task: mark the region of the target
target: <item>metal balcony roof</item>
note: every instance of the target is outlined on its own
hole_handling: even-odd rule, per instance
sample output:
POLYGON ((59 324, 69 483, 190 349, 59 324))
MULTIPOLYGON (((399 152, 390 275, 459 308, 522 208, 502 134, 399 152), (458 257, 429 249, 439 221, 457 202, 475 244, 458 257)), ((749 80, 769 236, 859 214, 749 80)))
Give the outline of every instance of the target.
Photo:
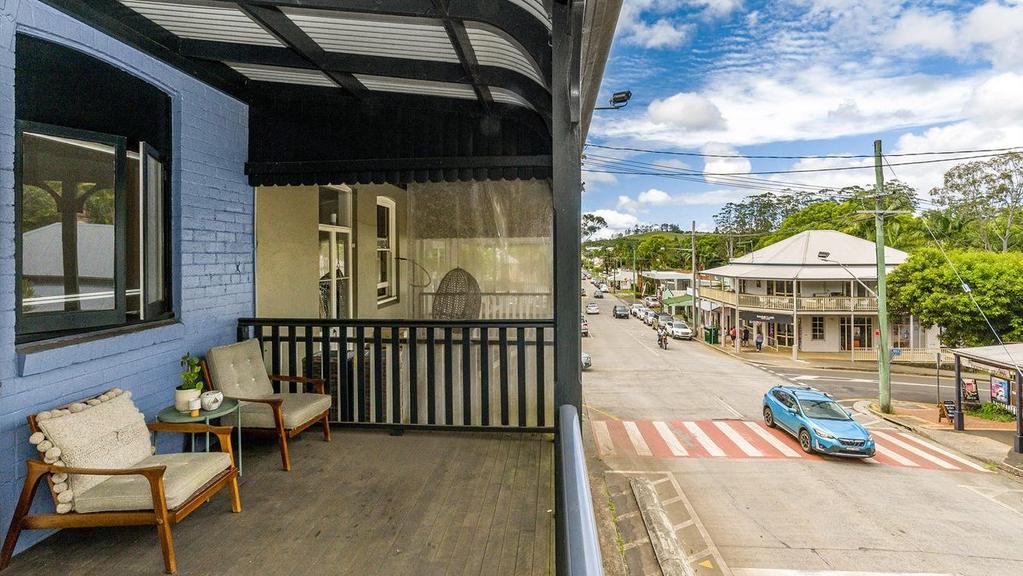
MULTIPOLYGON (((447 0, 259 0, 95 0, 79 10, 95 12, 130 29, 132 33, 189 59, 204 75, 204 80, 219 79, 233 94, 261 84, 331 88, 350 98, 378 97, 381 92, 476 101, 484 112, 503 107, 522 108, 547 117, 550 109, 551 19, 543 0, 490 0, 486 2, 451 2, 447 0)), ((50 0, 71 6, 70 1, 50 0)))

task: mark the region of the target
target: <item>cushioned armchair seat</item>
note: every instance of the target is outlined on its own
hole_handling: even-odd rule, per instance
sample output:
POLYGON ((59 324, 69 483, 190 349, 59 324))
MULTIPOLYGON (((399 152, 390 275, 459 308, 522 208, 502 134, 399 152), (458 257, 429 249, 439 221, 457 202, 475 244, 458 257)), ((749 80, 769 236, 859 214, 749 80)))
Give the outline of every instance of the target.
MULTIPOLYGON (((284 470, 291 470, 291 465, 287 440, 296 436, 313 424, 319 422, 323 428, 324 440, 330 441, 329 413, 331 405, 331 397, 325 393, 325 383, 322 379, 285 375, 269 375, 265 366, 261 344, 256 338, 213 348, 207 354, 204 366, 210 386, 224 393, 225 397, 238 399, 241 403, 241 428, 249 431, 272 433, 277 436, 284 470), (276 393, 273 382, 300 384, 303 391, 310 385, 316 392, 276 393)), ((233 413, 221 419, 225 424, 238 425, 237 418, 233 413)))
MULTIPOLYGON (((288 429, 294 429, 309 421, 314 419, 330 408, 331 400, 329 396, 321 394, 300 393, 273 394, 268 398, 281 398, 284 427, 288 429)), ((241 406, 241 423, 244 428, 263 428, 274 429, 276 425, 272 408, 267 404, 247 402, 241 406)), ((237 418, 233 412, 221 419, 222 424, 233 426, 237 425, 237 418)))
MULTIPOLYGON (((203 486, 232 466, 231 456, 225 452, 181 453, 152 455, 133 467, 166 466, 164 485, 167 507, 173 509, 184 503, 203 486)), ((153 510, 153 502, 149 484, 144 476, 112 476, 75 497, 75 510, 82 513, 108 511, 153 510)))

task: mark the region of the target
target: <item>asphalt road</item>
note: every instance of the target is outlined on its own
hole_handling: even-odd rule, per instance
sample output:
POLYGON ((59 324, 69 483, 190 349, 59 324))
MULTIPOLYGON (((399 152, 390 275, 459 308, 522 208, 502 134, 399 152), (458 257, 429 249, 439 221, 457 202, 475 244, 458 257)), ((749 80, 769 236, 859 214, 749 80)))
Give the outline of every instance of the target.
MULTIPOLYGON (((876 574, 928 573, 991 576, 1023 574, 1023 483, 1002 473, 990 472, 965 458, 932 445, 936 450, 924 449, 918 439, 861 414, 856 417, 877 434, 885 434, 890 456, 870 461, 809 457, 799 452, 795 440, 760 426, 762 396, 769 386, 812 375, 813 386, 833 390, 851 407, 855 398, 870 397, 871 383, 838 379, 869 379, 869 374, 781 370, 786 376, 776 375, 695 342, 673 341, 666 351, 657 348, 654 332, 635 319, 616 320, 609 316, 615 297, 600 301, 601 313, 590 317, 592 337, 583 339, 583 349, 592 355, 594 368, 584 373, 585 430, 596 502, 606 492, 618 516, 618 536, 631 574, 658 573, 648 533, 629 490, 627 479, 643 476, 657 485, 669 517, 677 518, 677 536, 698 574, 829 574, 832 570, 876 574)), ((927 378, 897 378, 899 397, 933 399, 933 389, 905 384, 927 384, 927 378)))
MULTIPOLYGON (((762 366, 774 373, 795 383, 807 385, 829 392, 838 399, 865 399, 878 397, 878 380, 876 372, 837 370, 827 369, 775 367, 762 366)), ((939 377, 898 374, 892 374, 890 380, 893 399, 918 402, 935 403, 938 399, 939 390, 938 383, 939 377)), ((953 378, 940 376, 940 400, 954 399, 953 378)))

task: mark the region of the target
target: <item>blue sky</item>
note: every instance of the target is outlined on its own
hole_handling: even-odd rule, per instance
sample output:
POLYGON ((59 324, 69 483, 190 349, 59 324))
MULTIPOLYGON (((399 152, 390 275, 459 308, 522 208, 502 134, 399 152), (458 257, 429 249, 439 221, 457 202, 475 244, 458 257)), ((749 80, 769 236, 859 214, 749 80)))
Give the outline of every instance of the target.
MULTIPOLYGON (((694 219, 700 229, 713 229, 712 216, 723 204, 760 191, 740 188, 708 174, 870 165, 873 160, 838 157, 792 160, 746 158, 751 155, 834 156, 872 153, 872 141, 880 137, 888 154, 1023 146, 1023 0, 772 0, 625 0, 602 88, 601 103, 617 90, 631 90, 634 98, 624 110, 595 112, 588 143, 655 150, 739 156, 719 159, 586 148, 584 210, 606 217, 610 233, 637 223, 675 222, 686 227, 694 219), (654 176, 611 174, 593 171, 622 171, 623 161, 653 164, 695 173, 684 180, 654 176)), ((823 187, 873 184, 870 169, 758 177, 823 187)), ((925 196, 953 163, 896 166, 897 176, 925 196)), ((765 183, 767 189, 781 188, 781 184, 765 183)))

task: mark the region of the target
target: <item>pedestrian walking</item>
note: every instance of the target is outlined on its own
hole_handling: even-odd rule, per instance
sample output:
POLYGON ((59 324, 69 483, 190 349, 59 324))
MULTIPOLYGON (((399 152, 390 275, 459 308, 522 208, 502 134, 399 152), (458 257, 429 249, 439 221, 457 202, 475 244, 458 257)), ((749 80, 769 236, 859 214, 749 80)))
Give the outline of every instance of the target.
POLYGON ((749 343, 750 336, 750 332, 748 327, 744 327, 742 334, 742 347, 748 347, 749 343))
POLYGON ((734 326, 729 330, 730 344, 734 345, 735 341, 736 341, 737 333, 736 329, 734 326))
POLYGON ((755 338, 755 344, 757 352, 761 352, 763 344, 764 338, 762 333, 758 331, 755 338))

